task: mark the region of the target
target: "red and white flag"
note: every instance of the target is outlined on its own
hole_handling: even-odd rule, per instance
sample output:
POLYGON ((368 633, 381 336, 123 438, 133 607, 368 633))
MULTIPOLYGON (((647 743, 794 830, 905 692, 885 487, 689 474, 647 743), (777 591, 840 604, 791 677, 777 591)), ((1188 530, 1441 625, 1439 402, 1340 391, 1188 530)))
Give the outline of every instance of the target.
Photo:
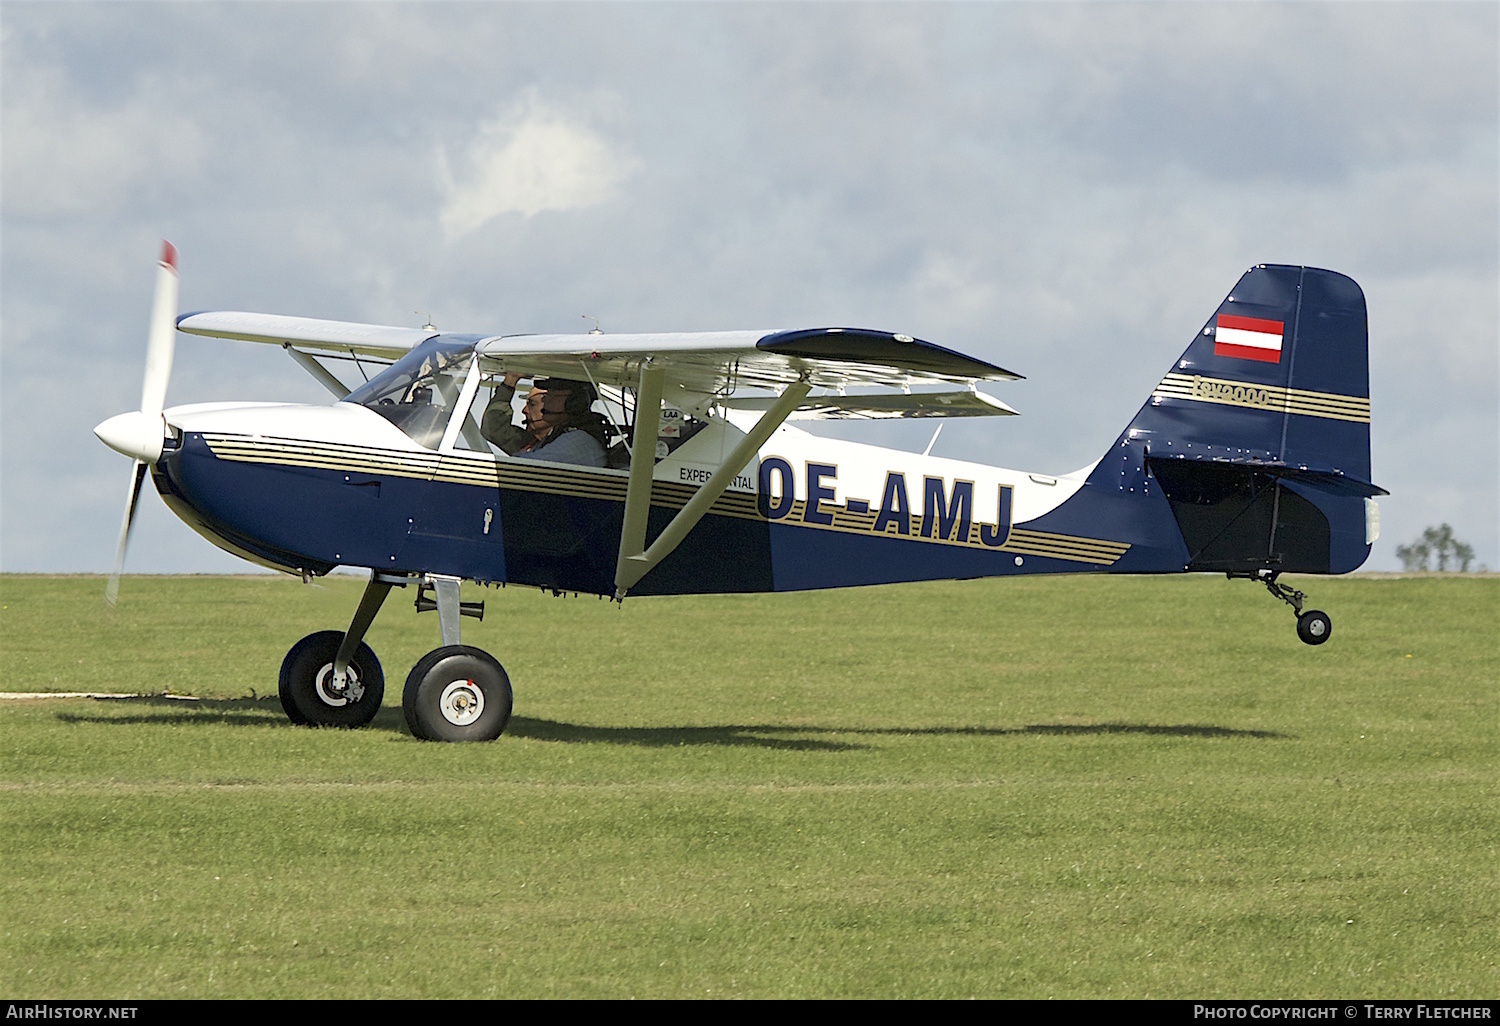
POLYGON ((1284 322, 1239 316, 1219 314, 1216 320, 1214 355, 1276 363, 1280 361, 1283 336, 1284 322))

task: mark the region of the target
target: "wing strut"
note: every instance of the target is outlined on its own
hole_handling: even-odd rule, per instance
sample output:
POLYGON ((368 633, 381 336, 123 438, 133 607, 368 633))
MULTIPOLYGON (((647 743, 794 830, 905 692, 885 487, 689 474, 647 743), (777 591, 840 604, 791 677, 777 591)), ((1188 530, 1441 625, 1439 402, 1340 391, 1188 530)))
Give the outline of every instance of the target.
POLYGON ((294 348, 290 343, 284 343, 283 348, 305 369, 337 398, 341 400, 349 394, 350 390, 312 356, 294 348))
POLYGON ((660 401, 664 371, 648 364, 642 367, 641 385, 636 406, 636 444, 633 448, 616 577, 615 601, 622 601, 627 591, 676 548, 770 436, 810 393, 812 385, 804 379, 789 386, 647 549, 644 544, 650 501, 650 488, 655 461, 654 440, 660 416, 660 401))
POLYGON ((644 575, 644 570, 632 576, 633 567, 628 560, 643 554, 649 512, 651 485, 655 461, 655 440, 659 427, 661 401, 665 371, 648 360, 641 367, 639 388, 635 405, 634 442, 631 448, 631 457, 625 509, 615 579, 617 600, 623 599, 624 592, 644 575))

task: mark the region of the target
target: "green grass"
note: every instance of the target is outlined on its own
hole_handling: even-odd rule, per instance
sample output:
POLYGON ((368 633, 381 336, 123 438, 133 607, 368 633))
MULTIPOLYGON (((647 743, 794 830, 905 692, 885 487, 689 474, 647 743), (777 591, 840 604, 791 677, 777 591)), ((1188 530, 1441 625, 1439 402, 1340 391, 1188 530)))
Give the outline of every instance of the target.
POLYGON ((517 686, 516 718, 499 743, 428 745, 406 735, 398 704, 406 669, 437 642, 436 617, 412 613, 409 592, 396 592, 369 636, 388 673, 386 706, 370 729, 348 732, 290 727, 273 696, 280 656, 303 633, 347 624, 361 583, 335 579, 313 588, 274 578, 126 578, 118 612, 104 612, 100 578, 0 577, 0 690, 172 692, 205 700, 0 702, 0 990, 12 997, 328 996, 1493 997, 1500 989, 1499 702, 1500 581, 1493 577, 1311 580, 1304 585, 1335 620, 1332 641, 1314 650, 1295 640, 1289 610, 1250 584, 1211 578, 978 581, 797 595, 596 601, 490 589, 485 622, 464 621, 465 641, 496 653, 517 686))

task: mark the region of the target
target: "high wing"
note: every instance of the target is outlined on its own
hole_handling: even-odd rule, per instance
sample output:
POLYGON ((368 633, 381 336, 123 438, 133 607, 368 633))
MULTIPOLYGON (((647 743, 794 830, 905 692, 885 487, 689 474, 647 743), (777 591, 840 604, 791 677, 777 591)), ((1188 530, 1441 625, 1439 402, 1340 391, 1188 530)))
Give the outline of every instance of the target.
MULTIPOLYGON (((910 336, 864 329, 821 328, 792 331, 732 331, 695 333, 561 334, 492 336, 479 343, 478 350, 485 362, 530 376, 577 377, 583 364, 596 383, 634 384, 641 361, 650 358, 666 364, 670 382, 703 394, 723 393, 736 387, 777 390, 801 379, 821 389, 860 386, 909 387, 913 385, 1020 379, 1020 374, 910 336)), ((393 361, 439 332, 433 330, 236 311, 209 311, 182 315, 177 322, 178 331, 202 336, 268 343, 328 353, 345 353, 393 361)))
MULTIPOLYGON (((797 382, 831 393, 807 397, 789 416, 796 419, 876 419, 1014 415, 1009 405, 973 390, 977 381, 1019 380, 1020 374, 908 335, 860 329, 834 327, 788 331, 731 331, 686 333, 568 334, 473 336, 484 371, 515 372, 525 377, 587 378, 597 386, 634 387, 645 363, 664 369, 665 398, 690 407, 708 400, 745 410, 767 410, 774 400, 766 395, 735 395, 740 389, 778 393, 797 382), (912 393, 912 386, 966 384, 967 389, 912 393), (874 387, 902 390, 875 395, 846 395, 846 388, 874 387)), ((210 311, 181 315, 177 330, 194 335, 281 345, 337 396, 348 390, 309 357, 309 352, 393 361, 439 333, 430 327, 420 329, 237 311, 210 311)))
POLYGON ((738 331, 695 333, 538 335, 505 336, 483 340, 477 348, 487 365, 528 376, 588 377, 596 384, 631 386, 637 382, 642 364, 648 360, 665 370, 668 398, 678 390, 699 395, 727 396, 740 388, 777 391, 798 382, 825 389, 870 386, 907 389, 914 385, 970 384, 982 380, 1018 380, 1021 376, 1005 369, 910 336, 862 329, 823 328, 792 331, 738 331))

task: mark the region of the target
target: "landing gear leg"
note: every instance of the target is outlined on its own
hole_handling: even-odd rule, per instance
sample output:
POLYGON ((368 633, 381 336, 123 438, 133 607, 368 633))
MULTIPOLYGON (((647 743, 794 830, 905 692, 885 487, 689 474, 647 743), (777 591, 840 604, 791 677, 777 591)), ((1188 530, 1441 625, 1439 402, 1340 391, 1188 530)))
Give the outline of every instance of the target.
POLYGON ((282 705, 292 723, 320 726, 359 727, 368 724, 378 712, 384 693, 383 672, 374 653, 362 640, 393 585, 404 586, 406 579, 373 573, 347 632, 323 631, 306 636, 291 648, 282 664, 277 687, 282 705))
POLYGON ((1328 614, 1320 610, 1303 610, 1305 595, 1302 591, 1294 589, 1277 581, 1278 573, 1273 571, 1259 578, 1265 585, 1272 595, 1292 606, 1297 615, 1296 628, 1299 639, 1309 645, 1320 645, 1327 641, 1331 634, 1331 619, 1328 614))
POLYGON ((485 651, 460 644, 460 615, 482 616, 482 611, 459 602, 459 579, 433 576, 431 580, 436 601, 426 600, 419 590, 418 609, 437 608, 442 646, 425 655, 413 668, 406 681, 403 693, 403 712, 414 737, 435 741, 486 741, 498 738, 509 720, 514 699, 509 680, 501 664, 485 651))

